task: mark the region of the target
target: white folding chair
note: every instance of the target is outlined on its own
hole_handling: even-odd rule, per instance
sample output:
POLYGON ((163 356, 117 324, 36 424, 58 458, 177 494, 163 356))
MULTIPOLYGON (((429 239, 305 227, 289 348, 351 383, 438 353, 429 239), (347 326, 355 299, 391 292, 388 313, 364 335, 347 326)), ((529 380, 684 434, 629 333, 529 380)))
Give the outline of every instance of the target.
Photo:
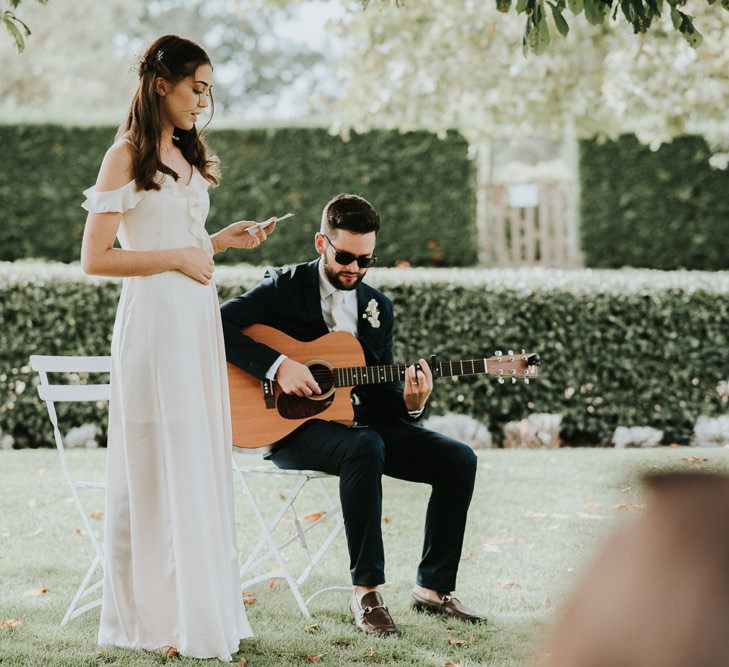
POLYGON ((305 600, 302 593, 302 587, 330 548, 344 527, 340 504, 327 489, 324 479, 334 477, 322 472, 307 470, 294 470, 280 469, 273 465, 241 465, 238 457, 250 457, 256 450, 238 450, 234 449, 234 471, 260 528, 260 538, 240 569, 241 585, 243 590, 261 581, 279 578, 285 579, 303 615, 310 618, 309 604, 320 594, 330 591, 351 591, 351 586, 330 586, 317 590, 305 600), (273 518, 267 520, 249 482, 254 475, 270 479, 288 479, 294 482, 293 486, 284 497, 273 518), (295 503, 309 481, 313 480, 324 501, 326 510, 320 517, 303 524, 296 508, 295 503), (297 575, 292 571, 283 550, 291 544, 297 544, 303 552, 306 564, 297 575), (287 538, 277 537, 274 533, 288 512, 293 516, 295 534, 287 538), (316 548, 307 535, 314 528, 328 524, 328 529, 320 537, 321 541, 316 548), (273 568, 257 575, 253 574, 265 563, 273 560, 273 568))
POLYGON ((111 358, 107 356, 90 357, 80 356, 54 356, 32 355, 30 361, 31 368, 39 373, 40 381, 38 392, 41 399, 45 401, 53 428, 54 436, 62 470, 89 539, 92 545, 94 556, 78 589, 73 597, 61 623, 63 625, 80 615, 100 605, 101 595, 81 605, 84 599, 92 595, 102 587, 102 578, 91 584, 89 584, 98 567, 103 570, 103 556, 102 545, 96 536, 79 493, 80 489, 105 489, 105 484, 99 481, 77 480, 73 474, 67 460, 63 437, 59 428, 55 402, 93 401, 108 401, 110 397, 110 384, 55 384, 48 381, 48 373, 109 373, 111 369, 111 358))

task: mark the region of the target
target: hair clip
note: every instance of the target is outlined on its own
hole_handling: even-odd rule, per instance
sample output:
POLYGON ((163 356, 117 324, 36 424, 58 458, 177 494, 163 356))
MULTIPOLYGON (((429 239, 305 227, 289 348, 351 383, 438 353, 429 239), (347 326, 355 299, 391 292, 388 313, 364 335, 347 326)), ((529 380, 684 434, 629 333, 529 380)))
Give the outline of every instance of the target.
POLYGON ((162 60, 164 53, 165 52, 161 49, 157 51, 155 55, 155 58, 158 62, 162 60))
POLYGON ((146 59, 141 55, 136 55, 133 59, 129 66, 129 72, 141 73, 143 68, 146 63, 146 59))

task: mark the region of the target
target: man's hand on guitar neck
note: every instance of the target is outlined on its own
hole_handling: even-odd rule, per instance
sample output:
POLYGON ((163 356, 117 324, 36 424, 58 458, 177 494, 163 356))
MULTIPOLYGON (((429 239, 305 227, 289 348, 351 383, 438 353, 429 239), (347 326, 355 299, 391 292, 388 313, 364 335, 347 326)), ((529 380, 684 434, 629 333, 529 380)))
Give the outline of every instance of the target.
POLYGON ((321 389, 307 366, 287 357, 280 365, 276 373, 276 379, 282 391, 287 394, 293 394, 300 397, 307 397, 317 394, 321 394, 321 389))
POLYGON ((414 365, 408 367, 405 374, 403 398, 408 411, 412 412, 421 411, 425 406, 426 402, 432 391, 433 387, 433 380, 431 371, 428 364, 424 359, 420 359, 419 364, 422 370, 416 370, 414 365))

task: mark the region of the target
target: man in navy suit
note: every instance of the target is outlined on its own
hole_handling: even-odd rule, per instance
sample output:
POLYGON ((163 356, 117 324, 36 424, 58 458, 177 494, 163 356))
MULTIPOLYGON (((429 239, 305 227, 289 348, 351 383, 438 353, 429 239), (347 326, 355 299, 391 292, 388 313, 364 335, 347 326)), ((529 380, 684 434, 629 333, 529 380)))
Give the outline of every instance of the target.
MULTIPOLYGON (((412 608, 479 623, 487 619, 463 606, 451 593, 455 587, 468 510, 475 482, 476 456, 469 446, 418 426, 432 388, 432 375, 426 360, 419 359, 420 370, 410 365, 403 382, 356 386, 352 392, 357 429, 322 420, 311 420, 275 444, 268 456, 281 468, 318 470, 338 476, 341 503, 348 544, 353 591, 349 606, 359 629, 395 635, 398 631, 377 588, 384 583, 384 555, 381 530, 382 495, 381 474, 433 486, 427 511, 423 551, 411 597, 412 608)), ((375 246, 380 227, 379 215, 368 201, 356 195, 339 194, 326 204, 314 245, 320 257, 313 262, 267 271, 264 280, 251 290, 222 304, 222 314, 227 360, 257 378, 275 380, 283 392, 303 397, 320 393, 320 388, 308 367, 242 334, 241 329, 256 323, 271 326, 298 340, 312 341, 332 331, 346 331, 359 338, 368 365, 392 365, 393 305, 385 295, 362 282, 369 266, 375 262, 375 246)))

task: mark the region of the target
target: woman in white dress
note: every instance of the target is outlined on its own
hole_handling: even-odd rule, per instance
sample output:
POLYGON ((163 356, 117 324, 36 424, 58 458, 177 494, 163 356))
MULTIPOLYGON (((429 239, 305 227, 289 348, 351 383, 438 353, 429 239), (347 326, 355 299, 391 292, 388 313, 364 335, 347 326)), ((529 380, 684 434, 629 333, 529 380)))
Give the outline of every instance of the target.
POLYGON ((204 225, 209 208, 208 186, 217 183, 217 162, 210 156, 194 125, 211 100, 212 66, 206 52, 191 41, 170 35, 158 38, 147 50, 139 66, 139 85, 116 141, 105 155, 96 185, 85 192, 88 215, 81 253, 82 268, 90 274, 124 277, 112 339, 111 399, 109 416, 103 595, 98 644, 230 660, 241 639, 252 635, 241 599, 233 509, 231 433, 225 355, 216 289, 213 279, 213 255, 228 248, 254 248, 267 238, 264 230, 248 233, 249 221, 238 222, 209 237, 204 225))

